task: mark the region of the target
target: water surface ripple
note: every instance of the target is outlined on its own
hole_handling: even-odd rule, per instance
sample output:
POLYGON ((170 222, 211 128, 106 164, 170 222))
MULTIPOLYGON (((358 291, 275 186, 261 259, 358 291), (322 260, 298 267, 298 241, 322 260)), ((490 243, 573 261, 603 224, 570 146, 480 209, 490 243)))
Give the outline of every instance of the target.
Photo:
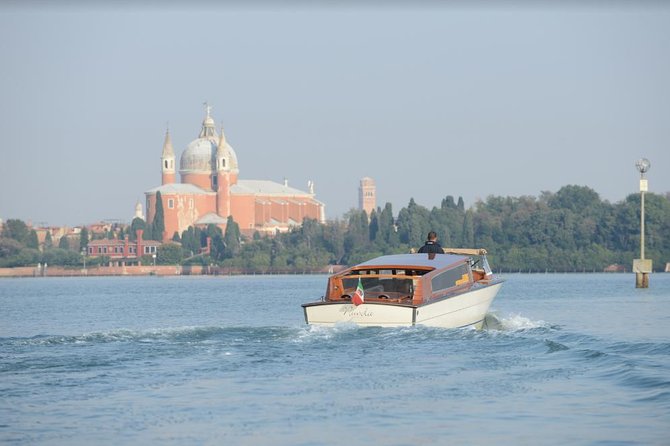
POLYGON ((251 276, 241 277, 0 279, 0 443, 6 444, 223 444, 324 445, 357 444, 411 445, 424 444, 570 444, 665 445, 670 435, 670 275, 654 274, 648 290, 635 290, 633 276, 596 274, 511 275, 491 309, 501 325, 486 329, 364 328, 348 325, 326 328, 305 326, 300 303, 319 298, 325 288, 325 276, 251 276))

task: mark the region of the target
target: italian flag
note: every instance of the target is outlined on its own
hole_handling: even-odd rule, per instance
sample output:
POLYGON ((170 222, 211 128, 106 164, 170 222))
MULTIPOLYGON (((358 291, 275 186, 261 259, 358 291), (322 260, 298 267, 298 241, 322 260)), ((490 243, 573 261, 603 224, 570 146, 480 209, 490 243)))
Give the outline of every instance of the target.
POLYGON ((364 303, 364 290, 362 284, 360 276, 357 287, 357 288, 352 298, 352 303, 356 306, 357 306, 364 303))

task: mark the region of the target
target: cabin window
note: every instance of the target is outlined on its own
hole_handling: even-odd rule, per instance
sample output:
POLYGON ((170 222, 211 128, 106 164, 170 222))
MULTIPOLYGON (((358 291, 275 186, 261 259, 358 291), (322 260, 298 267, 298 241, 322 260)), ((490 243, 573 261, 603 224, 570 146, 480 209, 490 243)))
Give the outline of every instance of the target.
MULTIPOLYGON (((382 296, 393 297, 404 297, 413 294, 413 280, 410 278, 401 278, 385 276, 376 276, 377 271, 367 271, 368 274, 364 271, 360 273, 365 276, 360 278, 364 291, 366 297, 378 297, 382 296), (371 277, 366 277, 366 275, 371 275, 371 277)), ((359 277, 356 276, 343 277, 342 283, 346 294, 352 295, 355 291, 358 285, 359 277)))
POLYGON ((168 199, 168 207, 169 209, 173 209, 174 207, 174 199, 170 199, 172 198, 168 199))
POLYGON ((437 275, 432 279, 431 284, 433 292, 444 290, 466 283, 470 281, 469 269, 467 264, 462 264, 457 267, 437 275))

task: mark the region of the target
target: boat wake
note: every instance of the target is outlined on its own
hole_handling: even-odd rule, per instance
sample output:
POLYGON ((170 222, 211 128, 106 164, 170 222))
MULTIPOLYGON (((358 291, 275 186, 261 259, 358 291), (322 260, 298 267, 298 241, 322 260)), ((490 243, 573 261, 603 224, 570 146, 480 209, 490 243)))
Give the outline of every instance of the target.
POLYGON ((551 328, 547 322, 541 320, 535 321, 518 314, 512 314, 503 317, 495 313, 487 313, 482 329, 486 330, 505 331, 511 331, 509 332, 529 330, 540 328, 551 328))
MULTIPOLYGON (((228 327, 218 326, 190 326, 140 329, 131 329, 121 328, 103 332, 94 332, 77 335, 40 335, 28 337, 1 338, 0 342, 6 346, 48 346, 76 344, 155 343, 216 343, 223 340, 230 341, 254 342, 260 340, 285 340, 299 343, 361 335, 362 331, 370 334, 385 333, 407 334, 413 331, 470 331, 471 327, 460 329, 447 329, 423 327, 419 326, 399 328, 361 327, 353 323, 339 323, 331 327, 308 325, 278 327, 262 326, 255 327, 249 326, 228 327)), ((494 313, 487 313, 482 330, 487 331, 512 332, 551 327, 544 321, 535 321, 517 314, 504 316, 494 313)))

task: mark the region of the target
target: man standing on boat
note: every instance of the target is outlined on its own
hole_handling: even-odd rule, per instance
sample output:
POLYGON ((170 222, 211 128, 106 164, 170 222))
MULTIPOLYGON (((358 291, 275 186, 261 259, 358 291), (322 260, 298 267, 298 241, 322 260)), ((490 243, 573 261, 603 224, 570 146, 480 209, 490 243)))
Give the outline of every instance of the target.
POLYGON ((441 246, 437 241, 437 235, 434 231, 430 231, 427 236, 427 240, 423 246, 417 251, 420 253, 444 253, 444 252, 441 246))

